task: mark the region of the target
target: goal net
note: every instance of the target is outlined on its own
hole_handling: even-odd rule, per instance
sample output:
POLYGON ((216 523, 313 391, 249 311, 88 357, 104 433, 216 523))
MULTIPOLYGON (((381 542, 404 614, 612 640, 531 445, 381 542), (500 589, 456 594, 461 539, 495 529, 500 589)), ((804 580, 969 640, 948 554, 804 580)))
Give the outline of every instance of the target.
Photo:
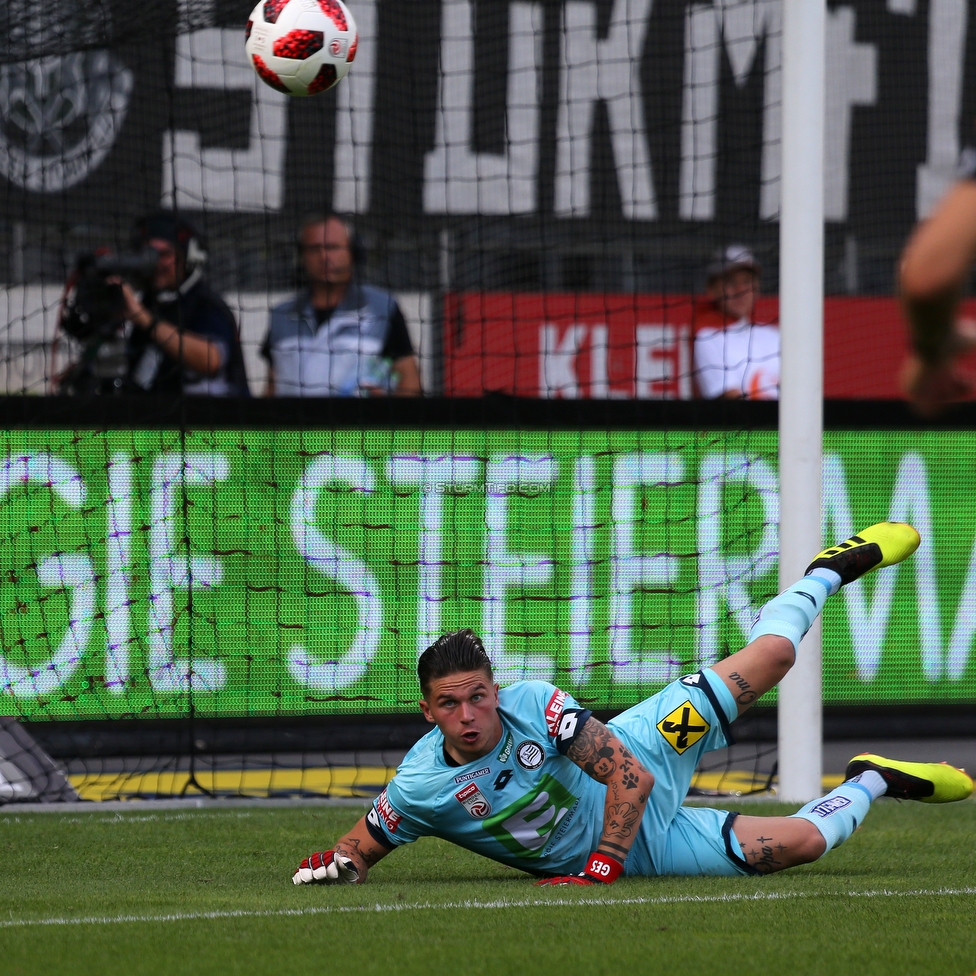
POLYGON ((372 428, 342 430, 31 430, 5 436, 2 627, 4 699, 56 753, 82 748, 71 767, 82 796, 180 793, 189 783, 215 793, 342 793, 381 785, 396 747, 418 728, 416 658, 441 633, 470 625, 481 635, 502 685, 527 677, 550 680, 599 713, 614 713, 743 644, 757 606, 775 589, 776 498, 772 432, 729 432, 704 439, 699 432, 372 428), (356 750, 356 734, 373 747, 356 750), (354 754, 377 753, 371 765, 354 754))
MULTIPOLYGON (((482 635, 503 682, 545 677, 605 718, 742 647, 755 612, 776 590, 778 503, 776 424, 782 11, 780 2, 388 2, 352 0, 359 36, 355 64, 335 89, 308 99, 288 97, 262 83, 243 51, 250 4, 227 0, 37 5, 11 0, 0 14, 0 314, 0 713, 21 720, 87 799, 183 795, 371 795, 425 728, 417 716, 416 655, 442 631, 469 625, 482 635), (61 316, 65 285, 101 254, 129 255, 133 220, 164 207, 195 226, 209 279, 237 320, 251 398, 200 398, 139 388, 129 352, 133 327, 107 316, 67 331, 61 316), (425 396, 414 400, 267 398, 269 310, 309 291, 308 271, 296 238, 307 213, 333 211, 350 218, 364 247, 356 279, 391 292, 403 313, 425 396)), ((834 400, 893 399, 903 342, 891 271, 908 229, 952 178, 964 97, 965 51, 941 4, 836 5, 827 14, 825 395, 834 400)), ((971 625, 946 602, 968 592, 967 552, 937 565, 930 555, 839 602, 826 619, 825 702, 838 707, 972 701, 971 625)), ((940 518, 971 503, 934 436, 924 443, 890 430, 884 412, 859 410, 826 437, 825 532, 833 538, 888 516, 940 518)), ((775 776, 774 694, 741 726, 742 746, 712 757, 695 782, 699 791, 762 791, 775 776)))

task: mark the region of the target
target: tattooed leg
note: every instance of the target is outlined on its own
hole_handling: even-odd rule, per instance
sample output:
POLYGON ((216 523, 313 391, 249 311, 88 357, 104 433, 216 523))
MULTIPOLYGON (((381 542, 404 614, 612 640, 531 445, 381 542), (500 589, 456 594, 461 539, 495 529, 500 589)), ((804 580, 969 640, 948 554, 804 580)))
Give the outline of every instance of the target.
POLYGON ((765 635, 755 640, 738 652, 712 666, 712 670, 721 677, 736 701, 739 715, 743 714, 759 697, 779 683, 794 663, 793 645, 785 638, 773 635, 765 635))
POLYGON ((811 822, 793 817, 760 817, 738 816, 733 825, 733 832, 741 847, 743 860, 763 874, 771 873, 816 860, 825 853, 826 845, 824 838, 811 822))
POLYGON ((798 645, 822 611, 828 597, 840 588, 841 578, 835 570, 818 566, 799 581, 765 604, 750 633, 750 643, 741 651, 722 662, 714 669, 725 681, 735 699, 740 715, 759 697, 778 683, 793 665, 798 645))
POLYGON ((885 794, 886 784, 879 775, 869 781, 867 772, 844 782, 827 794, 805 805, 792 816, 784 818, 737 817, 732 830, 742 846, 744 859, 764 874, 815 860, 846 841, 864 820, 874 799, 885 794))

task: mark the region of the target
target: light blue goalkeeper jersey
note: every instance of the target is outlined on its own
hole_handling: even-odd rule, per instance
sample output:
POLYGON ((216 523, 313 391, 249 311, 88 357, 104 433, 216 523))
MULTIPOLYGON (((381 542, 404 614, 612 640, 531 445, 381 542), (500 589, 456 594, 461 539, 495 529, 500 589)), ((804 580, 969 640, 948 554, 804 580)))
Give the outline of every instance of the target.
POLYGON ((366 821, 373 835, 388 847, 411 842, 422 836, 437 836, 487 857, 532 873, 559 874, 579 873, 601 837, 605 788, 562 754, 590 714, 566 693, 543 681, 523 681, 499 690, 502 737, 490 755, 462 766, 451 766, 445 758, 443 734, 435 727, 410 750, 393 779, 375 801, 366 821))
MULTIPOLYGON (((580 873, 602 834, 606 788, 563 755, 591 714, 570 696, 544 681, 524 681, 500 690, 501 741, 488 756, 463 766, 451 766, 445 757, 443 734, 435 728, 413 747, 366 817, 373 838, 390 848, 427 836, 438 836, 482 855, 532 873, 555 875, 580 873)), ((730 832, 735 814, 709 809, 681 807, 702 754, 732 743, 729 723, 738 711, 730 691, 713 671, 707 669, 672 682, 657 694, 609 721, 608 727, 654 775, 655 783, 624 871, 629 875, 733 875, 750 873, 730 832)))

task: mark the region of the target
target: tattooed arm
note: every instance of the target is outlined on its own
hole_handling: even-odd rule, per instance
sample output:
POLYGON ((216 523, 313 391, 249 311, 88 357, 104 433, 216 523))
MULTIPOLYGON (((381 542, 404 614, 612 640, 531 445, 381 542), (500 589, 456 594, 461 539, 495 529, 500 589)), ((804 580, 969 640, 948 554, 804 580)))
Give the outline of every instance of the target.
POLYGON ((385 856, 391 849, 374 837, 371 833, 365 816, 346 835, 338 840, 332 850, 315 853, 304 859, 291 877, 295 884, 360 884, 365 882, 369 868, 385 856))
POLYGON ((391 849, 379 843, 370 832, 364 815, 350 831, 336 842, 334 850, 338 854, 350 859, 354 862, 359 873, 359 884, 365 881, 369 869, 389 853, 391 849))
POLYGON ((654 780, 653 776, 606 726, 591 716, 580 731, 565 755, 593 778, 607 787, 603 829, 597 851, 623 864, 634 842, 654 780))

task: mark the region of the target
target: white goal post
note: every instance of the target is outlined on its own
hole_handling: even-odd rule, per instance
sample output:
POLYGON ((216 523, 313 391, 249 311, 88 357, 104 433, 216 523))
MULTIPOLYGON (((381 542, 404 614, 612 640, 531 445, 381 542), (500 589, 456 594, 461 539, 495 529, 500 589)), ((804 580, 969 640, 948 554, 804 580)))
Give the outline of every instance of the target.
MULTIPOLYGON (((779 466, 781 507, 779 583, 781 589, 799 579, 812 555, 821 549, 821 518, 823 413, 823 303, 824 175, 825 0, 784 0, 783 38, 782 163, 780 241, 781 381, 779 408, 779 466)), ((806 802, 822 793, 822 659, 821 628, 819 619, 802 643, 795 667, 779 687, 778 728, 779 798, 789 802, 806 802)))

